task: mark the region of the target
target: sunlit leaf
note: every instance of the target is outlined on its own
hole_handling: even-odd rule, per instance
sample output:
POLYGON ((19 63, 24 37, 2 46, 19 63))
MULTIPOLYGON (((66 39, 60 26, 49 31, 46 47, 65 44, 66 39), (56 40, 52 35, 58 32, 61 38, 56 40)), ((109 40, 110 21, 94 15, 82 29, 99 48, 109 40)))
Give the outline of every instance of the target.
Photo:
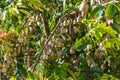
POLYGON ((96 30, 97 33, 99 31, 104 34, 105 33, 109 33, 110 35, 116 37, 114 36, 118 33, 114 30, 113 30, 111 26, 106 26, 106 24, 104 23, 100 24, 96 27, 97 32, 96 30))
POLYGON ((16 78, 12 77, 11 76, 10 80, 16 80, 16 78))
POLYGON ((75 80, 76 80, 76 77, 74 73, 73 74, 73 70, 72 72, 68 67, 67 70, 69 73, 74 79, 75 80))
POLYGON ((99 19, 103 17, 104 7, 100 5, 101 6, 97 6, 91 13, 91 17, 93 18, 95 18, 99 19))
POLYGON ((30 0, 30 1, 35 7, 37 9, 41 11, 43 10, 41 9, 47 10, 47 9, 40 1, 36 0, 30 0))
POLYGON ((26 10, 22 9, 21 9, 19 9, 20 12, 28 16, 31 14, 26 10))
POLYGON ((120 80, 112 75, 108 74, 105 74, 96 79, 97 80, 105 80, 109 79, 114 80, 120 80))

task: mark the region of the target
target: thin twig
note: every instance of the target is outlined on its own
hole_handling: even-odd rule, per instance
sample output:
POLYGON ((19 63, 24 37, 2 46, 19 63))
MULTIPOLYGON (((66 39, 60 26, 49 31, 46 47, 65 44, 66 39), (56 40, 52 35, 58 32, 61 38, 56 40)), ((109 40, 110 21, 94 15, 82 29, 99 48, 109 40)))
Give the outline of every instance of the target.
POLYGON ((112 3, 116 3, 120 2, 120 1, 115 1, 117 0, 113 1, 112 1, 102 4, 102 6, 105 6, 112 3))

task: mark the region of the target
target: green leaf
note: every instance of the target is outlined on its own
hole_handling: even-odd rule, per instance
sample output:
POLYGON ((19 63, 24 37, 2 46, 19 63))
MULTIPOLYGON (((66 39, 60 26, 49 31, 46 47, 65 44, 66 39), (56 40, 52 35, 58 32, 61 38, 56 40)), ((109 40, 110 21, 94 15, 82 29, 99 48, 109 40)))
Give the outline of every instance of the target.
POLYGON ((89 43, 89 41, 84 42, 79 48, 78 46, 78 51, 80 51, 86 48, 89 43))
POLYGON ((86 80, 87 74, 84 72, 80 74, 78 78, 78 80, 86 80))
POLYGON ((111 26, 106 26, 106 24, 104 23, 100 23, 102 24, 98 24, 98 25, 95 29, 96 33, 99 29, 100 32, 104 34, 104 33, 108 33, 112 36, 113 36, 114 38, 117 33, 114 29, 113 30, 111 26))
POLYGON ((22 9, 21 9, 19 9, 20 12, 28 16, 31 14, 26 10, 22 9))
POLYGON ((103 75, 96 79, 94 80, 109 80, 107 79, 114 80, 120 80, 118 78, 113 76, 114 75, 107 74, 103 74, 103 75))
POLYGON ((88 44, 89 41, 88 40, 89 40, 89 35, 87 34, 85 36, 79 39, 76 39, 75 46, 76 49, 80 48, 80 45, 82 49, 82 46, 85 47, 88 44), (83 45, 81 46, 81 45, 83 45), (86 41, 87 40, 87 41, 86 41))
POLYGON ((115 22, 118 24, 120 24, 120 15, 116 15, 114 18, 115 22))
POLYGON ((112 42, 108 41, 103 42, 105 43, 106 48, 111 48, 111 43, 112 42))
POLYGON ((93 18, 97 18, 98 19, 102 18, 103 13, 104 11, 104 7, 100 5, 101 6, 97 6, 91 13, 91 17, 93 18))
POLYGON ((91 70, 94 72, 102 73, 104 71, 102 69, 97 66, 93 66, 92 68, 91 66, 91 70))
POLYGON ((66 9, 66 0, 63 0, 63 10, 65 13, 66 9))
POLYGON ((105 12, 105 16, 109 18, 113 18, 117 10, 116 6, 112 5, 114 4, 109 4, 106 9, 105 12))
POLYGON ((71 71, 68 67, 67 70, 69 73, 74 79, 75 80, 76 80, 76 77, 72 70, 71 71))
POLYGON ((113 25, 112 23, 112 28, 118 32, 120 33, 120 24, 114 23, 113 25))
POLYGON ((33 79, 34 78, 32 73, 29 71, 27 72, 28 78, 29 79, 33 79))
POLYGON ((42 9, 46 10, 47 12, 47 9, 40 1, 36 0, 30 0, 30 2, 34 5, 35 9, 42 11, 42 9))
POLYGON ((63 52, 62 56, 67 56, 67 48, 65 47, 62 48, 62 54, 63 52))
POLYGON ((8 32, 11 26, 11 20, 6 20, 6 23, 4 28, 6 32, 8 32))
POLYGON ((100 38, 100 35, 98 31, 96 29, 95 34, 96 35, 94 35, 97 40, 101 39, 100 38))

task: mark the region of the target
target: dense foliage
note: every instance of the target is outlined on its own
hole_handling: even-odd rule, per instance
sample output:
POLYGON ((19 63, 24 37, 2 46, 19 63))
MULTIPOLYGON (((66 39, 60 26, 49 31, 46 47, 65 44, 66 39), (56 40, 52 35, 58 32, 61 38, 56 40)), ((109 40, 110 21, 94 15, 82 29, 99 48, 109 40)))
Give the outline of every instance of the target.
POLYGON ((0 78, 3 80, 61 80, 120 80, 120 1, 114 0, 0 0, 0 78))

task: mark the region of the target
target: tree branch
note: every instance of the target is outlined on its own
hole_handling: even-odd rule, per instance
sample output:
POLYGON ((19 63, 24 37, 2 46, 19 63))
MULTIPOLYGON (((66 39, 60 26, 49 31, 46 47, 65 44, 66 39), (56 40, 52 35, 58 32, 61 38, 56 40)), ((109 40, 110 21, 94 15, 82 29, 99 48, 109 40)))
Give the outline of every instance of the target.
MULTIPOLYGON (((35 69, 35 66, 36 68, 38 61, 39 63, 40 57, 42 54, 44 50, 53 36, 56 30, 60 27, 60 23, 64 20, 64 18, 69 16, 74 14, 71 14, 74 12, 72 11, 69 12, 60 17, 56 25, 49 36, 47 40, 42 49, 38 54, 36 60, 36 61, 31 67, 33 73, 35 69)), ((78 13, 77 11, 76 13, 78 13)), ((62 25, 62 27, 63 27, 63 26, 62 25)))
POLYGON ((117 0, 113 1, 115 0, 102 4, 102 6, 105 6, 112 3, 118 3, 120 1, 115 1, 117 0))

